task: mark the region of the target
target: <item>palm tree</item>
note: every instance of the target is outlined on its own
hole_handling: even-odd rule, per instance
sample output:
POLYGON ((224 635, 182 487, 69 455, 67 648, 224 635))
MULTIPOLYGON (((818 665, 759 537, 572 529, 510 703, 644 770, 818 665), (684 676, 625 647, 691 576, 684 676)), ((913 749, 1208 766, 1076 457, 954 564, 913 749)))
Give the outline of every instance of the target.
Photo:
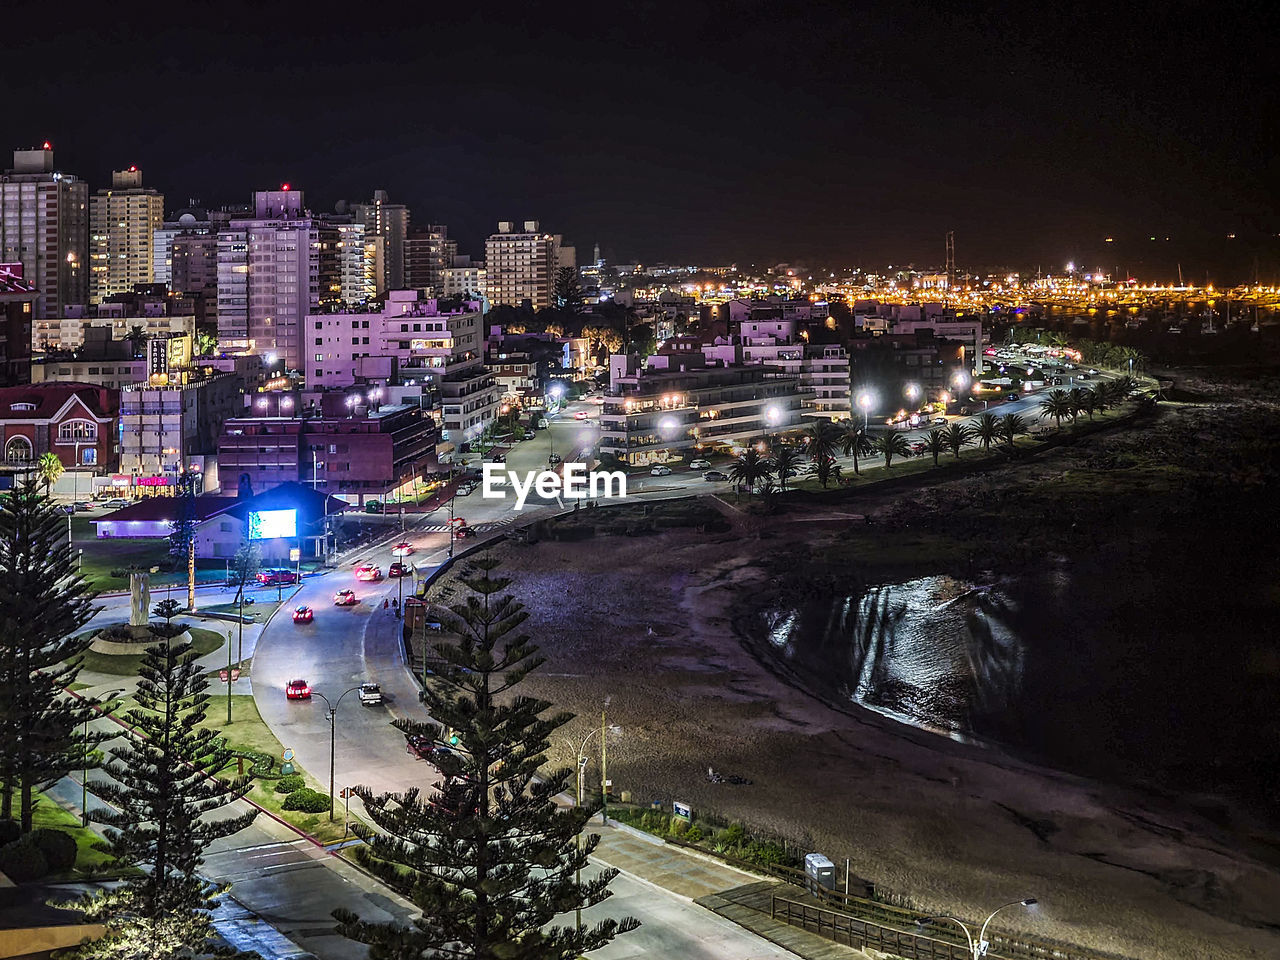
POLYGON ((788 479, 799 474, 803 458, 799 452, 789 447, 782 447, 772 459, 772 467, 778 478, 779 484, 782 492, 786 492, 786 484, 788 479))
POLYGON ((756 483, 769 474, 769 463, 759 452, 756 448, 750 447, 730 465, 729 476, 735 485, 736 490, 741 483, 748 484, 749 494, 754 494, 756 483))
POLYGON ((974 431, 974 436, 983 444, 984 452, 989 452, 991 443, 999 437, 999 422, 997 416, 985 411, 978 419, 974 431))
POLYGON ((909 455, 909 446, 905 437, 902 433, 894 431, 883 435, 874 442, 874 449, 876 453, 883 455, 885 462, 886 469, 890 467, 894 456, 905 457, 909 455))
POLYGON ((1080 390, 1080 407, 1082 411, 1086 412, 1091 422, 1094 418, 1094 413, 1097 408, 1097 393, 1096 389, 1080 390))
POLYGON ((1084 405, 1083 401, 1084 395, 1084 391, 1080 388, 1074 386, 1067 395, 1070 406, 1070 415, 1074 424, 1077 419, 1078 415, 1083 409, 1084 405))
POLYGON ((135 358, 141 356, 142 350, 142 346, 148 338, 143 326, 139 325, 133 325, 125 337, 125 341, 130 345, 131 355, 135 358))
POLYGON ((935 467, 938 466, 939 455, 947 449, 947 441, 943 431, 935 428, 928 433, 925 440, 927 453, 932 454, 935 467))
POLYGON ((953 422, 944 430, 944 437, 947 445, 952 451, 954 456, 958 459, 961 448, 973 442, 973 432, 969 427, 959 422, 953 422))
POLYGON ((52 484, 58 480, 66 470, 56 454, 52 452, 47 452, 38 458, 35 465, 35 472, 40 482, 45 484, 47 493, 51 493, 52 484))
POLYGON ((999 427, 999 434, 1008 444, 1012 452, 1015 437, 1019 434, 1026 432, 1026 422, 1023 417, 1015 413, 1009 413, 1000 418, 999 427))
POLYGON ((1072 416, 1072 412, 1070 400, 1066 392, 1061 390, 1054 390, 1045 398, 1041 400, 1039 404, 1041 418, 1053 418, 1056 422, 1060 432, 1062 419, 1072 416))
POLYGON ((843 433, 841 439, 841 448, 845 456, 852 456, 855 474, 860 474, 859 463, 859 456, 872 453, 873 447, 863 428, 851 425, 843 433))
POLYGON ((829 420, 817 420, 807 434, 807 453, 824 488, 830 478, 830 471, 827 465, 833 460, 838 440, 838 431, 829 420))

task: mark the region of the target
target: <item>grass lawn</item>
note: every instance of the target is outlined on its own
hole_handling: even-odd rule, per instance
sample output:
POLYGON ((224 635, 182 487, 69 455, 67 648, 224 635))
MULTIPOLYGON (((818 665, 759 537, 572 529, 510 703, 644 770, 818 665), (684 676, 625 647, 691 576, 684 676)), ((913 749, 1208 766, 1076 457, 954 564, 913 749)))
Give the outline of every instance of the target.
MULTIPOLYGON (((144 656, 142 652, 131 654, 105 654, 90 650, 83 655, 83 668, 94 672, 129 677, 136 676, 144 656)), ((225 641, 224 634, 201 628, 189 627, 195 652, 201 656, 212 652, 222 646, 225 641)))
MULTIPOLYGON (((222 732, 233 749, 269 754, 277 761, 273 769, 277 773, 284 748, 262 720, 252 696, 232 695, 232 724, 226 725, 226 692, 219 696, 216 691, 208 706, 208 714, 202 726, 222 732)), ((313 814, 283 810, 284 795, 274 792, 275 780, 257 780, 248 795, 249 799, 323 843, 338 841, 344 837, 341 803, 340 797, 335 805, 336 821, 330 824, 327 813, 313 814)), ((322 785, 316 777, 300 770, 313 788, 327 794, 327 783, 322 785)))
POLYGON ((120 591, 129 589, 128 577, 110 577, 110 570, 136 565, 147 567, 156 565, 168 556, 168 544, 165 540, 145 539, 117 539, 100 540, 93 537, 92 530, 87 535, 88 539, 82 540, 80 534, 75 530, 73 521, 73 534, 76 538, 75 547, 83 550, 81 573, 94 589, 101 591, 120 591))
POLYGON ((47 879, 60 880, 81 879, 88 875, 100 873, 111 857, 92 846, 100 839, 91 829, 82 826, 79 817, 64 809, 51 799, 42 795, 37 795, 39 801, 33 811, 33 828, 54 828, 69 834, 76 840, 77 856, 74 868, 70 874, 53 876, 47 879))
MULTIPOLYGON (((255 597, 255 603, 244 606, 244 616, 259 622, 265 622, 282 603, 274 599, 265 600, 255 597)), ((240 605, 236 603, 226 603, 200 607, 200 612, 230 615, 238 615, 240 611, 240 605)))

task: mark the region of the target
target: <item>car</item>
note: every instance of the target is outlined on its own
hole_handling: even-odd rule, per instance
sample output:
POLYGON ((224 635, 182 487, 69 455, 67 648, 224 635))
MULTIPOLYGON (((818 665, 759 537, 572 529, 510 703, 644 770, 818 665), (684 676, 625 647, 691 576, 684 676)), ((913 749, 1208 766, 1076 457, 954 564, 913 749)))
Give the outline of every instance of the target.
POLYGON ((506 464, 506 454, 501 452, 492 454, 491 458, 492 462, 506 464))
POLYGON ((292 618, 294 623, 311 623, 313 620, 313 610, 308 606, 304 605, 300 605, 293 610, 292 618))
POLYGON ((1087 381, 1091 379, 1091 375, 1088 373, 1083 373, 1083 372, 1077 375, 1078 379, 1083 381, 1087 381))
POLYGON ((1057 376, 1052 379, 1052 385, 1059 386, 1063 385, 1063 377, 1057 376))
POLYGON ((406 737, 406 745, 407 751, 424 760, 431 760, 435 753, 436 745, 433 739, 427 736, 414 734, 406 737))
POLYGON ((704 459, 694 459, 689 464, 689 468, 693 470, 705 469, 709 469, 711 465, 710 462, 704 459))
POLYGON ((1092 375, 1096 375, 1100 372, 1095 368, 1091 368, 1088 370, 1088 374, 1092 375))
POLYGON ((397 578, 410 575, 410 568, 402 562, 396 561, 389 565, 387 576, 390 578, 397 578))
POLYGON ((76 511, 89 511, 95 509, 95 505, 88 501, 78 501, 73 504, 76 511))
POLYGON ((103 501, 102 508, 109 510, 123 509, 131 505, 131 501, 123 498, 114 498, 103 501))
POLYGON ((655 465, 650 469, 651 476, 657 477, 670 475, 672 471, 669 467, 662 465, 655 465))
POLYGON ((465 525, 460 525, 455 528, 454 533, 454 539, 457 540, 465 539, 477 535, 474 529, 465 525))
POLYGON ((358 696, 362 704, 367 705, 379 705, 383 703, 383 696, 380 687, 377 683, 365 682, 360 685, 358 692, 358 696))
POLYGON ((396 557, 404 557, 412 555, 415 551, 414 547, 409 542, 402 542, 395 545, 392 549, 392 555, 396 557))
POLYGON ((460 483, 455 490, 455 495, 464 497, 469 496, 475 491, 476 485, 470 481, 465 481, 460 483))
POLYGON ((549 465, 556 465, 562 463, 562 457, 557 454, 553 453, 548 456, 548 461, 547 461, 549 465))
POLYGON ((356 580, 364 582, 374 582, 379 581, 384 577, 379 566, 366 564, 356 567, 355 572, 355 576, 356 580))
POLYGON ((932 424, 937 425, 946 425, 948 421, 945 416, 937 416, 932 419, 932 424))
POLYGON ((384 511, 384 504, 380 501, 372 500, 365 503, 365 512, 372 514, 382 514, 384 511))
POLYGON ((549 425, 548 419, 544 418, 540 418, 537 422, 536 427, 539 429, 547 429, 549 425))
POLYGON ((1020 394, 1016 393, 1011 393, 1005 396, 1005 402, 1010 402, 1017 401, 1021 399, 1020 394))
POLYGON ((584 411, 577 411, 574 415, 574 419, 579 421, 583 421, 588 419, 588 413, 584 411))
POLYGON ((257 581, 263 586, 280 585, 289 585, 297 582, 298 577, 294 571, 285 569, 267 569, 259 572, 256 577, 257 581))
POLYGON ((916 455, 921 455, 926 452, 927 446, 924 441, 915 441, 910 446, 911 452, 916 455))
POLYGON ((728 475, 718 470, 708 470, 703 475, 703 479, 707 481, 725 481, 729 479, 728 475))
POLYGON ((352 606, 358 604, 358 599, 354 591, 350 589, 342 589, 335 593, 333 601, 336 606, 352 606))
POLYGON ((286 687, 286 697, 290 700, 309 700, 311 697, 311 689, 308 683, 302 679, 294 679, 289 682, 286 687))

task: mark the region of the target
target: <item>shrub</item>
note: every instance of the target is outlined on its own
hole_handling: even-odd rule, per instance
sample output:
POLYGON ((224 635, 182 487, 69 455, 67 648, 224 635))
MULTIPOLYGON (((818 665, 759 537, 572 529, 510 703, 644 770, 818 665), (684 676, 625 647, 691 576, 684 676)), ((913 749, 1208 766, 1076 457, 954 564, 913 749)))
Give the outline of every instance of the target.
POLYGON ((676 838, 682 838, 688 828, 686 821, 680 818, 672 817, 669 827, 669 835, 676 838))
POLYGON ((100 639, 113 642, 133 642, 135 639, 128 626, 121 624, 115 624, 105 628, 97 635, 100 639))
POLYGON ((684 841, 691 843, 697 843, 703 840, 703 835, 699 826, 695 824, 688 829, 684 837, 684 841))
POLYGON ((284 810, 291 810, 309 813, 318 813, 327 812, 330 808, 330 803, 328 795, 309 788, 303 787, 292 792, 286 797, 282 805, 284 810))
POLYGON ((300 775, 289 775, 282 777, 276 781, 274 788, 275 793, 287 794, 291 794, 305 787, 305 779, 300 775))
POLYGON ((75 864, 77 853, 77 846, 73 837, 60 830, 49 828, 39 828, 30 833, 31 841, 44 855, 47 861, 49 872, 60 872, 70 870, 75 864))
POLYGON ((29 837, 25 837, 0 849, 0 871, 16 883, 29 882, 45 876, 49 871, 49 865, 46 856, 29 837))
POLYGON ((0 846, 6 845, 15 841, 21 836, 21 827, 17 820, 7 819, 5 820, 0 820, 0 846))
POLYGON ((731 846, 739 846, 744 843, 746 836, 745 827, 740 823, 734 822, 725 830, 721 838, 726 845, 731 846))

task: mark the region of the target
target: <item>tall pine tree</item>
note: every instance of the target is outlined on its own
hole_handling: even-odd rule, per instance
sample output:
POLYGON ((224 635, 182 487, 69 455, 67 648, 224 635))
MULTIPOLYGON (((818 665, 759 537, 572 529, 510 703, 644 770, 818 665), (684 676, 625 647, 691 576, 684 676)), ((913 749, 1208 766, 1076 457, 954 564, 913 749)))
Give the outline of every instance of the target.
POLYGON ((74 569, 71 547, 66 536, 66 517, 41 490, 38 479, 29 479, 0 499, 0 818, 11 818, 16 800, 23 833, 31 831, 34 793, 86 763, 93 748, 108 735, 85 731, 86 722, 98 716, 95 701, 71 698, 64 692, 76 679, 80 666, 79 655, 89 648, 90 636, 74 637, 95 613, 92 591, 74 569))
MULTIPOLYGON (((553 732, 572 719, 566 712, 543 717, 551 704, 516 692, 522 680, 544 662, 528 636, 515 634, 529 614, 506 590, 511 580, 493 575, 497 561, 486 556, 472 563, 462 581, 472 594, 449 608, 456 642, 435 645, 446 665, 426 687, 425 699, 433 719, 447 726, 459 739, 459 747, 438 761, 445 780, 440 790, 377 795, 364 788, 356 788, 379 832, 361 825, 355 829, 367 845, 356 852, 362 863, 389 885, 413 900, 423 913, 411 926, 366 923, 348 910, 335 911, 341 934, 370 945, 371 960, 441 957, 474 960, 568 960, 600 947, 639 924, 633 919, 602 921, 590 927, 550 926, 556 916, 604 901, 616 870, 608 869, 584 883, 576 878, 600 838, 594 835, 577 842, 593 811, 590 807, 558 810, 552 798, 568 789, 572 771, 562 768, 536 778, 553 732)), ((405 733, 429 733, 430 727, 402 722, 405 733)))
POLYGON ((249 825, 258 811, 213 820, 206 815, 242 797, 251 787, 249 778, 220 779, 217 775, 231 764, 232 755, 216 731, 201 727, 208 701, 207 683, 190 643, 166 642, 149 647, 144 656, 136 696, 139 706, 126 715, 138 735, 127 740, 103 766, 112 779, 93 782, 91 791, 112 806, 93 811, 90 818, 107 826, 101 848, 112 856, 112 866, 143 868, 143 874, 129 877, 118 889, 93 892, 73 904, 89 918, 107 924, 106 937, 78 948, 72 956, 86 960, 157 960, 210 953, 213 931, 209 914, 226 888, 214 886, 200 876, 204 850, 213 841, 233 834, 249 825))

